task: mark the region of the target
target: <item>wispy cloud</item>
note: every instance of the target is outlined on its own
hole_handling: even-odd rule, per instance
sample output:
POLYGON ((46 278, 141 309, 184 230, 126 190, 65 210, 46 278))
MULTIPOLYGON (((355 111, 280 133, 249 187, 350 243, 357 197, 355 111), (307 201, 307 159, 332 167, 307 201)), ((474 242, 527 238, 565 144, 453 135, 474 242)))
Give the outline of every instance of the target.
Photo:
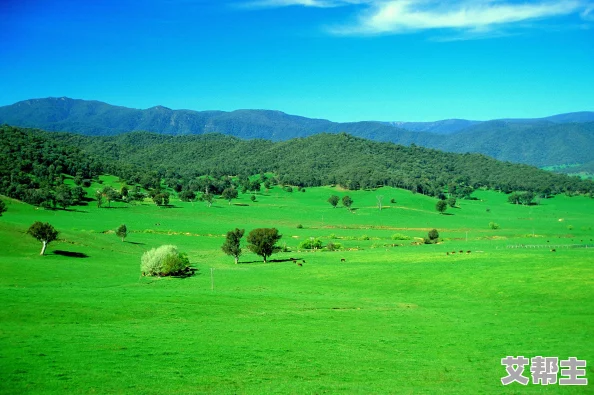
POLYGON ((252 0, 254 1, 249 1, 243 4, 244 7, 249 8, 275 8, 291 6, 300 6, 322 8, 327 8, 344 6, 356 4, 369 3, 373 2, 373 0, 252 0))
POLYGON ((370 35, 403 34, 417 31, 442 29, 454 31, 459 39, 474 39, 507 35, 505 28, 517 27, 524 23, 537 21, 575 14, 580 15, 583 20, 590 21, 594 19, 594 0, 542 0, 532 1, 502 0, 251 0, 242 4, 249 8, 274 8, 294 6, 321 8, 343 7, 363 4, 364 9, 357 8, 351 21, 336 25, 327 29, 329 33, 337 35, 370 35))
POLYGON ((451 1, 447 2, 430 0, 394 0, 375 3, 372 8, 358 18, 356 24, 332 28, 332 32, 338 34, 395 34, 428 29, 455 29, 467 31, 483 32, 496 28, 530 20, 551 18, 575 13, 584 10, 585 6, 580 0, 560 0, 553 2, 527 3, 514 3, 492 0, 483 0, 451 1))

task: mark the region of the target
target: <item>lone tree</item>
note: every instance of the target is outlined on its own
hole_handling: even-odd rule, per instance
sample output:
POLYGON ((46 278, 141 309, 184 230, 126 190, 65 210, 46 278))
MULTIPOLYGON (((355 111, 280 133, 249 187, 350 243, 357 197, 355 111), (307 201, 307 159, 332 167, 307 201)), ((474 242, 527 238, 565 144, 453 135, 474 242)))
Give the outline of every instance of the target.
POLYGON ((447 203, 450 207, 454 208, 456 206, 456 202, 457 202, 455 197, 451 197, 447 199, 447 203))
POLYGON ((384 196, 382 195, 377 195, 376 198, 378 203, 378 207, 381 212, 382 209, 382 203, 384 196))
POLYGON ((120 196, 118 192, 113 188, 109 186, 105 186, 101 192, 107 201, 108 203, 109 208, 110 206, 112 201, 120 198, 120 196))
POLYGON ((332 208, 336 208, 337 205, 339 201, 340 200, 338 196, 332 194, 328 200, 328 202, 334 207, 332 208))
POLYGON ((348 211, 351 211, 351 207, 353 203, 353 200, 348 196, 344 196, 342 199, 342 204, 350 210, 348 211))
POLYGON ((238 192, 236 189, 232 188, 225 188, 222 193, 222 197, 227 200, 228 200, 230 206, 232 200, 237 198, 238 196, 238 192))
POLYGON ((436 205, 436 210, 441 214, 443 214, 446 210, 448 205, 446 201, 444 200, 439 200, 436 205))
POLYGON ((211 207, 212 205, 213 199, 213 195, 209 193, 205 193, 202 195, 202 199, 207 203, 208 207, 211 207))
POLYGON ((282 249, 275 245, 282 237, 276 228, 258 228, 251 231, 247 237, 248 245, 248 249, 254 253, 263 257, 264 263, 267 263, 267 258, 271 256, 274 253, 278 252, 282 249))
POLYGON ((2 212, 3 213, 7 211, 6 205, 3 200, 0 200, 0 216, 2 216, 2 212))
POLYGON ((42 223, 38 221, 34 222, 27 231, 27 234, 29 234, 36 239, 43 243, 42 249, 40 255, 44 255, 47 245, 51 242, 56 240, 59 232, 51 225, 48 223, 42 223))
POLYGON ((128 233, 127 228, 125 224, 123 224, 119 226, 116 231, 116 235, 122 239, 122 242, 124 242, 125 238, 126 238, 128 233))
POLYGON ((429 231, 427 236, 428 237, 424 238, 424 243, 427 244, 434 244, 438 242, 439 238, 439 234, 437 230, 438 229, 433 229, 429 231))
POLYGON ((96 193, 97 207, 100 208, 102 206, 103 202, 103 195, 100 190, 97 190, 96 193))
POLYGON ((242 253, 242 250, 240 246, 240 241, 244 234, 245 230, 236 228, 237 229, 227 232, 225 241, 221 248, 224 253, 228 255, 233 256, 235 260, 235 264, 238 264, 238 260, 242 253))

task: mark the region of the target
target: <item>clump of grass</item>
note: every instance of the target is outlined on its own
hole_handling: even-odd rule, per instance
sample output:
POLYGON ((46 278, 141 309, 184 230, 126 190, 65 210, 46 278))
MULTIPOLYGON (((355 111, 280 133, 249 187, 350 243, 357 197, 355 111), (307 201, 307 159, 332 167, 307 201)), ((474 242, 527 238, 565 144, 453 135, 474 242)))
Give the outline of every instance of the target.
POLYGON ((499 228, 499 224, 498 224, 494 222, 490 222, 489 224, 489 228, 495 230, 499 228))
POLYGON ((391 237, 392 240, 409 240, 412 238, 409 236, 398 233, 395 234, 394 233, 391 237))
POLYGON ((368 235, 364 235, 359 239, 364 240, 370 240, 370 237, 368 235))

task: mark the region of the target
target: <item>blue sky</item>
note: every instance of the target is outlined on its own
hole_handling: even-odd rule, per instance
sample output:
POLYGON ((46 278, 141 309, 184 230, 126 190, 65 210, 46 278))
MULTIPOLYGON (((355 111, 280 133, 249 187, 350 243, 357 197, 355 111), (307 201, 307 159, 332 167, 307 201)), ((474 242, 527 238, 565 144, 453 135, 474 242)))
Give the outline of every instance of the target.
POLYGON ((0 106, 23 100, 53 96, 98 100, 129 107, 144 108, 161 105, 175 109, 209 110, 274 109, 297 115, 341 121, 377 120, 392 121, 427 121, 450 118, 483 120, 507 117, 538 117, 573 111, 594 111, 594 0, 524 1, 496 0, 221 0, 71 1, 57 0, 1 0, 0 11, 3 26, 0 33, 0 106))

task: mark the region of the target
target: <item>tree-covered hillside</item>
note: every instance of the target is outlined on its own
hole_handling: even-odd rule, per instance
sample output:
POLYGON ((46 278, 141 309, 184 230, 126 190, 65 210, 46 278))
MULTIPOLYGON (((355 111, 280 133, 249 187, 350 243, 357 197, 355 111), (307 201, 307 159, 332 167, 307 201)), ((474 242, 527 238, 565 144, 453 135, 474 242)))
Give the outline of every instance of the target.
POLYGON ((278 177, 272 182, 300 186, 339 185, 351 189, 371 188, 383 185, 394 186, 433 196, 449 192, 462 197, 470 195, 473 189, 485 187, 507 192, 518 191, 532 191, 546 196, 561 192, 591 193, 594 189, 593 182, 540 170, 531 166, 500 162, 479 154, 455 154, 414 146, 410 147, 361 139, 345 134, 323 134, 281 142, 273 142, 259 139, 245 140, 219 134, 209 134, 198 136, 167 136, 143 132, 138 132, 109 137, 91 137, 65 133, 51 133, 8 127, 3 127, 3 150, 13 152, 12 165, 4 170, 6 175, 20 171, 17 145, 22 138, 36 139, 51 147, 73 147, 78 154, 88 154, 88 158, 99 157, 111 165, 110 172, 128 181, 130 185, 151 183, 142 180, 165 179, 168 185, 179 191, 189 188, 200 176, 209 175, 214 183, 233 175, 242 184, 250 175, 268 172, 274 173, 278 177))
POLYGON ((594 113, 588 112, 565 114, 539 119, 516 119, 482 122, 459 120, 448 120, 426 123, 396 123, 367 121, 361 122, 339 123, 321 119, 311 119, 268 110, 207 111, 173 110, 160 106, 142 110, 110 105, 106 103, 65 98, 48 98, 22 101, 9 106, 0 107, 0 122, 16 126, 39 128, 50 131, 62 131, 99 136, 109 136, 135 131, 146 131, 170 135, 198 135, 208 133, 220 133, 246 139, 262 139, 281 141, 323 133, 347 133, 361 138, 407 145, 414 144, 446 151, 463 153, 472 152, 480 153, 502 160, 534 165, 539 167, 594 162, 594 113))

